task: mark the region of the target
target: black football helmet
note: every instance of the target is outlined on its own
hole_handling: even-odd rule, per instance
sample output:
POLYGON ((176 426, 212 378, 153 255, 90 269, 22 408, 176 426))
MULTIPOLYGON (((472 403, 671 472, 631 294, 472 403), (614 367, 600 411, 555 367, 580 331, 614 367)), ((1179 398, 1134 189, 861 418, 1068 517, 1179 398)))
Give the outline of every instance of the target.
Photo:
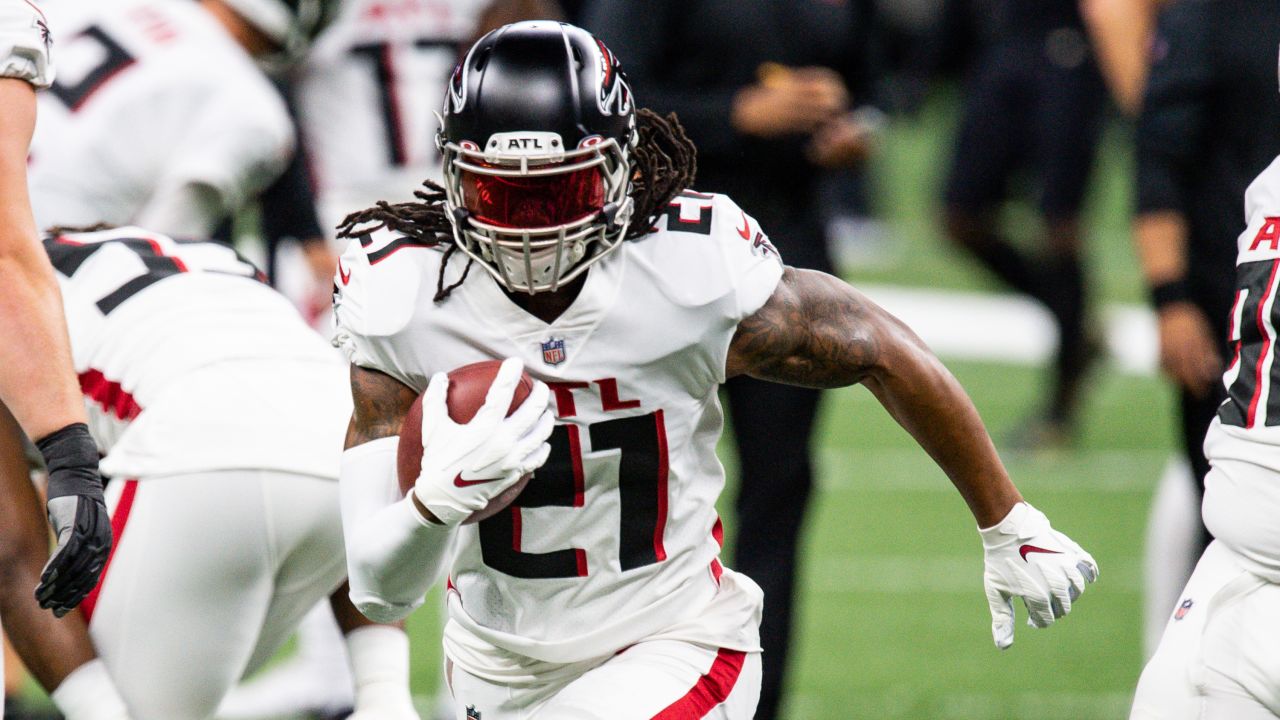
POLYGON ((269 70, 280 70, 300 59, 315 38, 333 20, 339 9, 339 0, 223 0, 235 13, 261 32, 278 47, 278 51, 264 58, 269 70))
POLYGON ((457 246, 509 290, 531 293, 553 291, 576 277, 619 245, 630 223, 634 205, 630 196, 633 154, 638 141, 634 99, 616 58, 603 43, 581 28, 559 22, 533 21, 507 25, 485 35, 471 48, 450 79, 437 144, 442 153, 447 205, 457 246))

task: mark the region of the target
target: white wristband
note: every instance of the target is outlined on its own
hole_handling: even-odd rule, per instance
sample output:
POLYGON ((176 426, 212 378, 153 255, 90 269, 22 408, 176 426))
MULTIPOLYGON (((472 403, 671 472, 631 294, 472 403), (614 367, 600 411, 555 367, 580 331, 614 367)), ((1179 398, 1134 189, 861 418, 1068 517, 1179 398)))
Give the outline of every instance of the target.
POLYGON ((50 694, 52 700, 67 720, 129 720, 127 709, 102 660, 96 658, 76 669, 50 694))
POLYGON ((346 640, 355 688, 355 710, 373 712, 400 709, 412 709, 412 698, 409 687, 409 640, 404 631, 393 626, 376 625, 358 628, 347 634, 346 640))

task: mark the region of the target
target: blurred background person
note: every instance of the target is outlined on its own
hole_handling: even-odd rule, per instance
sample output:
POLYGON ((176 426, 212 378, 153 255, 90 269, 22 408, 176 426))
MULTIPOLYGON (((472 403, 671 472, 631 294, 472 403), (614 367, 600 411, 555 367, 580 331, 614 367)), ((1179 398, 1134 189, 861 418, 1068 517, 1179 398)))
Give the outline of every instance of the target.
MULTIPOLYGON (((778 2, 774 0, 585 0, 582 11, 584 24, 619 55, 633 84, 644 89, 637 103, 661 113, 675 112, 699 150, 697 190, 728 194, 751 211, 789 265, 832 272, 817 189, 825 172, 855 165, 868 154, 879 117, 872 91, 877 70, 871 57, 872 6, 870 2, 778 2)), ((778 718, 791 633, 798 541, 814 478, 809 444, 821 393, 738 377, 725 385, 740 468, 734 565, 757 581, 765 592, 766 606, 761 632, 765 663, 758 719, 778 718)))
POLYGON ((32 144, 29 172, 33 207, 39 227, 137 223, 179 237, 205 237, 282 173, 295 149, 295 134, 283 100, 255 61, 281 63, 292 57, 319 27, 335 0, 290 3, 285 0, 201 0, 194 2, 135 0, 101 3, 90 0, 58 0, 49 7, 66 55, 62 74, 40 101, 40 118, 32 144))
POLYGON ((1117 106, 1127 117, 1135 117, 1139 112, 1145 89, 1157 14, 1167 0, 1081 0, 1081 10, 1093 42, 1097 61, 1117 106))
POLYGON ((1038 301, 1052 314, 1059 336, 1044 407, 1010 439, 1015 445, 1031 449, 1068 443, 1074 435, 1082 381, 1099 348, 1086 327, 1086 286, 1080 213, 1102 123, 1106 92, 1086 36, 1077 0, 947 0, 962 6, 951 14, 970 14, 976 48, 965 86, 964 110, 944 193, 946 234, 1006 285, 1038 301), (1006 200, 1028 187, 1034 191, 1040 219, 1032 228, 1015 228, 1018 235, 1029 234, 1032 247, 1022 247, 1010 237, 1000 215, 1006 200))
POLYGON ((1280 5, 1268 0, 1171 0, 1160 14, 1146 92, 1137 129, 1137 196, 1134 241, 1158 320, 1160 365, 1179 392, 1181 442, 1192 473, 1167 473, 1157 493, 1148 533, 1147 649, 1149 654, 1196 560, 1210 539, 1199 518, 1200 499, 1208 465, 1203 450, 1204 436, 1224 397, 1221 376, 1231 355, 1226 342, 1234 293, 1235 240, 1244 226, 1240 202, 1248 185, 1280 151, 1280 99, 1276 92, 1276 50, 1280 42, 1280 5))

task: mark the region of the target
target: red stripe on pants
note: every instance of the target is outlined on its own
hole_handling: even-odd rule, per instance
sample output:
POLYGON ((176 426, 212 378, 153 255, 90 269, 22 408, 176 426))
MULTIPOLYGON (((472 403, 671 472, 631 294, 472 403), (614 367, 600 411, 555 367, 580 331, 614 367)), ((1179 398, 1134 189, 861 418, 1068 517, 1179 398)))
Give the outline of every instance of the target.
POLYGON ((116 552, 119 548, 122 537, 131 512, 137 490, 138 480, 128 480, 125 484, 118 504, 111 518, 111 527, 113 539, 112 546, 107 561, 97 584, 80 605, 86 624, 90 622, 103 585, 106 579, 116 552))
POLYGON ((733 689, 740 674, 745 658, 745 652, 720 649, 710 669, 704 674, 687 694, 654 716, 652 720, 697 720, 704 717, 719 704, 725 701, 733 689))

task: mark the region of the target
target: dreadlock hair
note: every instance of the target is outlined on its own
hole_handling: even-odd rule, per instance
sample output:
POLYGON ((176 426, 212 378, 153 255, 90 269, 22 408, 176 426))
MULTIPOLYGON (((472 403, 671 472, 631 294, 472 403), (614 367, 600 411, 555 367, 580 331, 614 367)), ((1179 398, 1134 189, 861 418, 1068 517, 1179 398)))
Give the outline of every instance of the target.
POLYGON ((48 227, 44 231, 44 235, 54 237, 66 234, 77 234, 118 229, 117 225, 104 222, 99 222, 94 224, 79 226, 72 226, 56 225, 48 227))
MULTIPOLYGON (((633 219, 624 239, 636 239, 649 233, 660 212, 681 192, 692 185, 697 169, 696 148, 673 112, 663 117, 648 109, 639 109, 637 113, 638 144, 633 154, 634 175, 630 194, 635 204, 633 219)), ((381 200, 373 207, 348 215, 337 227, 338 238, 354 238, 385 228, 425 244, 446 246, 437 281, 437 290, 433 300, 439 303, 465 281, 475 260, 469 258, 460 278, 449 285, 445 285, 445 270, 449 257, 457 250, 446 204, 446 191, 435 181, 427 180, 414 194, 416 201, 393 204, 381 200)))

